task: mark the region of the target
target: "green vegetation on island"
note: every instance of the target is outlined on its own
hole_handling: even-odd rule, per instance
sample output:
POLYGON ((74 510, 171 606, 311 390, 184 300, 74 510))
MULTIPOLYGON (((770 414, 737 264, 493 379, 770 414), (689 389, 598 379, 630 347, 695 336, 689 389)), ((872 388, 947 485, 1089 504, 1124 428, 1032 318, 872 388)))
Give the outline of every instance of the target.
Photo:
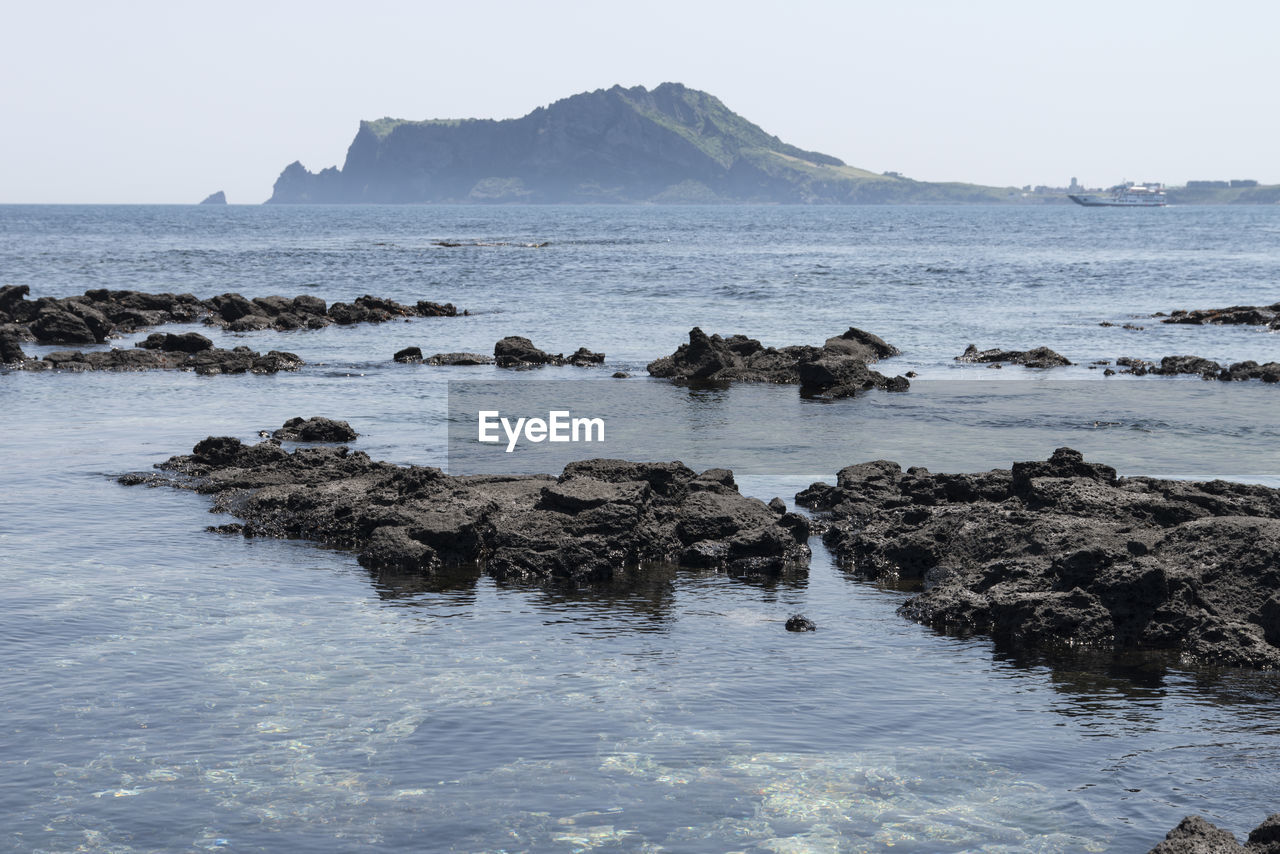
POLYGON ((362 122, 343 165, 312 173, 295 161, 277 179, 270 203, 738 203, 861 204, 1033 202, 1013 188, 915 181, 893 173, 879 174, 847 165, 838 158, 789 145, 734 112, 711 94, 668 82, 653 89, 616 87, 571 96, 517 119, 409 120, 386 118, 362 122))

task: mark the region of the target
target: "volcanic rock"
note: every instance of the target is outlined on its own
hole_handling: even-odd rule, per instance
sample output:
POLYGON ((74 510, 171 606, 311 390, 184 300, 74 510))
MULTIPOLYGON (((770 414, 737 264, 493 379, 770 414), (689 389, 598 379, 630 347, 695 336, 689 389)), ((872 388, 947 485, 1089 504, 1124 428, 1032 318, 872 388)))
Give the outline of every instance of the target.
POLYGON ((1173 650, 1190 663, 1269 668, 1280 666, 1280 528, 1280 489, 1218 481, 1195 483, 1139 477, 1119 478, 1111 467, 1085 461, 1078 452, 1062 447, 1046 462, 1015 463, 1011 469, 972 474, 935 474, 883 460, 846 467, 839 472, 836 485, 815 484, 796 497, 799 504, 826 512, 832 518, 823 538, 841 562, 860 575, 916 581, 924 590, 899 609, 905 617, 956 633, 984 632, 1014 644, 1046 648, 1072 644, 1107 648, 1173 650))
POLYGON ((249 446, 232 437, 209 437, 196 445, 191 455, 175 457, 157 466, 165 475, 126 475, 122 483, 162 483, 214 495, 215 507, 243 519, 245 536, 298 537, 356 550, 365 567, 434 574, 449 566, 477 565, 496 579, 542 582, 608 580, 653 562, 725 570, 737 574, 770 577, 801 568, 808 561, 808 521, 795 513, 779 515, 758 500, 739 495, 729 472, 715 469, 699 475, 679 463, 634 463, 617 460, 590 460, 568 464, 559 478, 540 475, 451 477, 434 468, 377 463, 345 446, 302 448, 290 453, 271 441, 249 446))
POLYGON ((177 352, 194 353, 213 348, 213 342, 205 336, 193 332, 178 335, 166 333, 152 333, 144 341, 136 343, 136 347, 152 350, 159 350, 167 352, 177 352))
POLYGON ((396 352, 393 356, 394 361, 400 363, 421 363, 423 360, 422 350, 416 346, 410 346, 396 352))
POLYGON ((426 364, 436 366, 464 366, 491 365, 495 364, 495 357, 486 354, 466 353, 436 353, 426 359, 426 364))
POLYGON ((1218 827, 1199 816, 1187 816, 1156 846, 1147 854, 1280 854, 1280 812, 1271 815, 1249 834, 1247 843, 1241 846, 1232 833, 1218 827))
POLYGON ((264 374, 296 370, 304 363, 296 354, 273 350, 263 354, 242 346, 229 350, 209 348, 194 352, 144 348, 140 347, 87 352, 64 350, 52 352, 39 359, 31 358, 16 364, 16 368, 29 371, 54 370, 79 372, 100 370, 135 371, 163 369, 188 370, 204 375, 255 373, 264 374))
POLYGON ((3 330, 0 334, 0 364, 8 364, 19 363, 26 360, 26 355, 22 349, 19 338, 13 331, 3 330))
POLYGON ((314 417, 307 419, 296 417, 285 422, 283 426, 275 431, 272 436, 277 439, 298 442, 312 442, 337 443, 355 440, 359 436, 346 421, 333 420, 323 417, 314 417))
POLYGON ((603 353, 594 353, 582 347, 567 358, 561 354, 552 355, 534 346, 530 339, 520 336, 509 336, 497 342, 494 348, 494 359, 498 367, 513 368, 525 368, 546 365, 560 366, 571 365, 582 367, 603 363, 605 357, 603 353))
POLYGON ((1069 360, 1052 350, 1043 346, 1025 351, 994 349, 980 351, 971 343, 961 356, 955 357, 955 361, 965 363, 1003 363, 1018 364, 1030 368, 1047 368, 1073 365, 1069 360))
POLYGON ((1186 324, 1201 325, 1205 324, 1226 325, 1261 325, 1280 330, 1280 302, 1267 306, 1252 306, 1240 305, 1221 308, 1191 310, 1176 310, 1165 316, 1159 312, 1152 317, 1163 317, 1161 322, 1167 324, 1186 324))
POLYGON ((90 289, 82 296, 28 300, 28 286, 5 286, 0 289, 0 326, 18 324, 40 343, 90 344, 102 342, 112 335, 168 323, 189 323, 199 320, 237 332, 271 329, 284 330, 321 327, 334 323, 382 322, 401 317, 458 316, 454 305, 423 301, 408 307, 392 300, 365 295, 349 303, 337 303, 330 307, 320 298, 304 295, 293 298, 272 296, 249 299, 237 293, 227 293, 202 300, 190 294, 153 294, 124 290, 90 289))
POLYGON ((99 343, 99 339, 93 333, 85 321, 71 312, 49 308, 44 308, 30 325, 30 330, 38 342, 46 344, 59 343, 71 343, 90 344, 99 343))
POLYGON ((1187 374, 1200 376, 1205 380, 1238 381, 1257 379, 1267 383, 1280 382, 1280 363, 1274 362, 1260 364, 1252 360, 1234 363, 1224 368, 1220 363, 1197 356, 1164 356, 1159 364, 1133 357, 1120 357, 1116 364, 1126 368, 1122 373, 1144 376, 1150 374, 1171 376, 1187 374))
POLYGON ((689 343, 680 345, 672 355, 651 362, 647 368, 652 376, 684 382, 763 382, 801 385, 804 394, 844 397, 869 388, 905 390, 910 383, 903 377, 890 378, 868 368, 867 362, 898 354, 898 350, 871 333, 852 328, 842 335, 828 339, 822 347, 799 345, 775 349, 743 335, 729 336, 707 335, 696 326, 689 332, 689 343))

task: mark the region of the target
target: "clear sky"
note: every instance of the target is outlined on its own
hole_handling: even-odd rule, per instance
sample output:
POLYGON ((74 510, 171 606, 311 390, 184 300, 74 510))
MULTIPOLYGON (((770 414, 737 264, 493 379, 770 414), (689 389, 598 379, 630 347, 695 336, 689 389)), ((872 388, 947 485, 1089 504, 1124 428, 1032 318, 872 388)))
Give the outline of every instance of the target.
POLYGON ((791 144, 836 155, 852 165, 927 180, 956 180, 999 185, 1066 184, 1073 175, 1091 187, 1132 179, 1179 183, 1198 178, 1249 178, 1280 184, 1279 3, 1230 0, 1053 3, 1003 0, 860 2, 560 2, 270 2, 41 2, 7 4, 0 42, 0 202, 194 202, 221 188, 232 203, 261 203, 284 165, 298 158, 311 170, 341 164, 360 118, 512 118, 579 91, 675 81, 713 93, 734 110, 791 144))

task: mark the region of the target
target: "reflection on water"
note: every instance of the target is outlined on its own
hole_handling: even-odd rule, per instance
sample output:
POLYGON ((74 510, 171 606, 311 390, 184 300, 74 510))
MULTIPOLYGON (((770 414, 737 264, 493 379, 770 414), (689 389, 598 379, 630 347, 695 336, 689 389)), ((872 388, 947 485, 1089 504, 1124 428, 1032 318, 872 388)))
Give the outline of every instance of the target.
MULTIPOLYGON (((807 581, 807 570, 793 566, 779 576, 728 575, 712 570, 694 570, 666 564, 649 563, 620 570, 610 580, 560 581, 544 584, 515 580, 487 581, 495 589, 524 593, 529 606, 548 612, 547 622, 593 623, 593 632, 664 631, 675 621, 677 580, 687 585, 697 580, 714 584, 723 582, 757 588, 762 602, 797 601, 798 596, 779 597, 779 590, 803 591, 807 581)), ((409 607, 439 608, 442 593, 450 604, 462 608, 476 605, 476 586, 484 575, 479 564, 447 568, 429 575, 401 570, 369 570, 369 576, 378 597, 409 607)))

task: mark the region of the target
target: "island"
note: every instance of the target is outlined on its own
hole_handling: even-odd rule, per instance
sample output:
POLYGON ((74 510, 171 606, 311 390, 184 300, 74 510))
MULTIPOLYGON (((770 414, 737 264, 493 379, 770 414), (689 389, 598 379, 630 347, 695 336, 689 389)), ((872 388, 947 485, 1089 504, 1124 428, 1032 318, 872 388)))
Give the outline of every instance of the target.
POLYGON ((296 161, 287 166, 276 181, 269 203, 773 203, 796 204, 976 203, 1028 201, 1014 188, 916 181, 893 172, 881 174, 847 165, 836 157, 789 145, 732 111, 713 95, 675 83, 664 83, 653 89, 614 87, 571 96, 516 119, 408 120, 387 118, 362 122, 342 166, 312 172, 296 161))

